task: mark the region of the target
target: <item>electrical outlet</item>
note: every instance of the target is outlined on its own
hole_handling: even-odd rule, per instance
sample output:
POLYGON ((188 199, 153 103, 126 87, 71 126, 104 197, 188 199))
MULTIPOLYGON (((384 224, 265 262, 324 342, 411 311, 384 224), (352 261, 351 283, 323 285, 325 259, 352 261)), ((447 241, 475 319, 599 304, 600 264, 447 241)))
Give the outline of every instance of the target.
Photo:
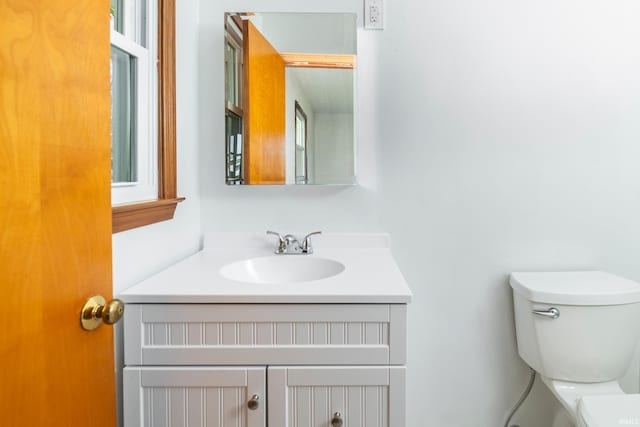
POLYGON ((364 25, 365 29, 384 29, 384 17, 383 0, 364 0, 365 7, 364 16, 364 25))

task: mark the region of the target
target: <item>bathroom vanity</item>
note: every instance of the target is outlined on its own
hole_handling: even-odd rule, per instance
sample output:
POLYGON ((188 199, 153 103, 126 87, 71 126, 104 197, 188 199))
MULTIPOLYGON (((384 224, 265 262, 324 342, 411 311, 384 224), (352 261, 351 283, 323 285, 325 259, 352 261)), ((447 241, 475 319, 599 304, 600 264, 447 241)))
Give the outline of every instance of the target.
POLYGON ((208 235, 204 250, 131 288, 119 296, 126 302, 125 321, 124 426, 259 426, 405 427, 406 304, 410 301, 411 294, 390 253, 388 237, 384 235, 325 235, 314 238, 315 253, 310 255, 276 255, 274 238, 264 235, 234 233, 208 235))

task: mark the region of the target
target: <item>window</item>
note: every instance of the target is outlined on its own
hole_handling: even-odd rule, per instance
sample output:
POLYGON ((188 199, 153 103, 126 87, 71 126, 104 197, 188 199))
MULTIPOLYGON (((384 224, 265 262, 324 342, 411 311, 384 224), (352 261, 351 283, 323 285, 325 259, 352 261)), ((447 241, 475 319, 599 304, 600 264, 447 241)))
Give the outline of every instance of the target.
POLYGON ((153 19, 157 12, 156 1, 111 0, 114 15, 114 25, 111 31, 111 113, 112 205, 149 200, 154 200, 157 196, 157 150, 153 142, 157 141, 157 98, 155 89, 157 85, 157 68, 152 66, 153 58, 157 57, 157 19, 153 19))
POLYGON ((226 129, 225 133, 226 143, 226 184, 240 184, 244 183, 243 172, 243 112, 242 108, 243 86, 243 69, 242 26, 239 15, 225 14, 225 115, 226 129))
POLYGON ((175 0, 111 0, 111 81, 112 103, 111 108, 113 233, 173 218, 177 203, 185 199, 176 196, 175 115, 175 0))
POLYGON ((308 183, 307 162, 307 116, 298 102, 295 100, 295 166, 296 184, 304 184, 308 183))

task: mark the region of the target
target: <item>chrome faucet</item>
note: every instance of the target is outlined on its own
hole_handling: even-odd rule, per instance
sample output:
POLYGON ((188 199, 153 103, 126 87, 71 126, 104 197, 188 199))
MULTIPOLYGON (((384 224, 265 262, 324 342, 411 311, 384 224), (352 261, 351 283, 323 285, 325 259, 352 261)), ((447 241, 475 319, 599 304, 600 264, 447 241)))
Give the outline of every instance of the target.
POLYGON ((313 249, 310 237, 313 235, 321 234, 321 231, 317 231, 307 234, 302 241, 302 244, 293 234, 287 234, 283 236, 280 233, 272 231, 268 231, 265 233, 277 236, 278 238, 278 245, 275 251, 276 254, 313 254, 313 249))

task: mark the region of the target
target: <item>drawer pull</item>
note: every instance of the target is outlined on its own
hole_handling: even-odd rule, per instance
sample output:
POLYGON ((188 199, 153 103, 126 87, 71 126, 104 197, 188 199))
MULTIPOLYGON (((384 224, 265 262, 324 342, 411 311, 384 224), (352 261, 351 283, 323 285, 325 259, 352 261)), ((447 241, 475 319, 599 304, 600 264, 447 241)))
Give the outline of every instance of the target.
POLYGON ((250 410, 257 410, 259 406, 259 395, 255 394, 254 394, 248 402, 247 405, 250 410))
POLYGON ((343 426, 343 422, 341 413, 339 412, 335 412, 331 421, 331 426, 334 427, 341 427, 343 426))

